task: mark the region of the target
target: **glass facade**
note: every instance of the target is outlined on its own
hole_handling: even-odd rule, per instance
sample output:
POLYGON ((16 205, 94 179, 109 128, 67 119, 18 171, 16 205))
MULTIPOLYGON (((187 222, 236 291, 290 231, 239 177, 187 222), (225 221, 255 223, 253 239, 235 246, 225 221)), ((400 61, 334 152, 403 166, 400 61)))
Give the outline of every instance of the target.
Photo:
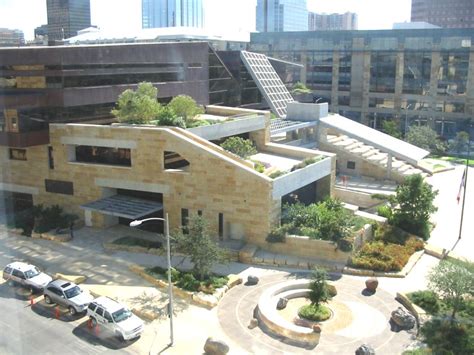
POLYGON ((202 0, 142 0, 142 28, 182 27, 195 27, 202 28, 204 24, 204 16, 202 0))
POLYGON ((257 0, 256 17, 256 30, 260 32, 275 32, 298 31, 308 31, 308 13, 306 0, 257 0))
POLYGON ((253 33, 249 50, 266 54, 276 58, 294 61, 303 65, 300 77, 317 97, 327 96, 330 111, 343 113, 348 117, 368 125, 380 127, 384 119, 399 119, 401 127, 405 124, 427 124, 448 138, 465 127, 464 121, 471 117, 474 110, 474 86, 468 84, 474 81, 474 29, 412 29, 406 30, 354 31, 287 32, 283 33, 253 33))

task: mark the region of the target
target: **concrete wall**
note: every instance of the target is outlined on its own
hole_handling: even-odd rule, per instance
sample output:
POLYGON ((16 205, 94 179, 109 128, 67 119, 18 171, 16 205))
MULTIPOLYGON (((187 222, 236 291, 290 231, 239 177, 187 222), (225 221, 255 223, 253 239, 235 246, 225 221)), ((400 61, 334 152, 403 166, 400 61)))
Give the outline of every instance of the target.
POLYGON ((334 195, 341 200, 346 203, 358 206, 362 208, 369 208, 376 205, 381 203, 382 201, 371 197, 371 194, 353 190, 345 188, 336 187, 334 190, 334 195))
POLYGON ((317 121, 319 118, 328 116, 328 104, 324 103, 318 104, 308 103, 290 102, 287 106, 287 119, 291 120, 304 121, 317 121))

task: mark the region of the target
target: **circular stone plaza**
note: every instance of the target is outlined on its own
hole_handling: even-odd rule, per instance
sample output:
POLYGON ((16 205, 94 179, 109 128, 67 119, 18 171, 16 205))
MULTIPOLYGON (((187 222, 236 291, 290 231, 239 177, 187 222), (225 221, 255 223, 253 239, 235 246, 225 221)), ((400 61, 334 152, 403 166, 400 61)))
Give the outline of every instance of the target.
MULTIPOLYGON (((288 291, 299 279, 303 280, 308 275, 276 273, 275 274, 262 276, 257 285, 241 284, 230 290, 221 301, 218 307, 218 319, 225 333, 235 342, 250 353, 259 354, 319 353, 324 354, 354 354, 359 345, 368 344, 379 354, 401 354, 414 339, 414 333, 394 329, 390 322, 391 312, 401 306, 393 296, 379 287, 374 295, 365 291, 364 279, 332 277, 330 283, 336 287, 337 295, 327 304, 332 312, 331 318, 321 323, 321 332, 317 343, 293 341, 289 338, 298 339, 298 329, 310 334, 313 329, 294 326, 293 319, 297 314, 298 308, 308 302, 302 297, 292 298, 291 293, 298 294, 298 290, 288 291), (277 310, 275 305, 281 295, 288 295, 289 300, 285 309, 277 310), (274 331, 273 321, 283 326, 287 325, 290 330, 274 331), (253 318, 258 318, 259 325, 253 328, 249 326, 253 318)), ((300 339, 306 339, 304 333, 300 339)))

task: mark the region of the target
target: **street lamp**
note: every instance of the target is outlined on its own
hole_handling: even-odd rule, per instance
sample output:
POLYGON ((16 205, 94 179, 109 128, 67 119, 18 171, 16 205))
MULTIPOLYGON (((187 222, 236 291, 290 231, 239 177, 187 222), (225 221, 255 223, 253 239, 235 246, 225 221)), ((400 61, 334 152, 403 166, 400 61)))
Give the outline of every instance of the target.
POLYGON ((173 295, 171 279, 171 263, 170 246, 169 223, 168 215, 166 212, 165 218, 154 217, 141 220, 135 220, 129 223, 130 227, 136 227, 140 225, 145 222, 152 221, 165 221, 165 228, 167 247, 167 257, 168 279, 168 292, 169 302, 168 313, 170 321, 170 342, 169 346, 173 346, 174 341, 173 332, 173 295))

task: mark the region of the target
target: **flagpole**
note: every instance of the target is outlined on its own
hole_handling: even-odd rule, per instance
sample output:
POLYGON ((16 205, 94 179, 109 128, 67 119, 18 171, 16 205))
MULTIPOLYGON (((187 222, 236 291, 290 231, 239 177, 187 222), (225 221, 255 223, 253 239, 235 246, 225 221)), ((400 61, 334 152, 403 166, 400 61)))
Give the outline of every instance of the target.
POLYGON ((461 216, 459 232, 458 240, 460 240, 462 235, 463 218, 464 214, 465 198, 466 197, 467 183, 469 165, 470 151, 470 136, 469 134, 468 144, 467 155, 465 172, 464 185, 463 199, 461 212, 461 216))

